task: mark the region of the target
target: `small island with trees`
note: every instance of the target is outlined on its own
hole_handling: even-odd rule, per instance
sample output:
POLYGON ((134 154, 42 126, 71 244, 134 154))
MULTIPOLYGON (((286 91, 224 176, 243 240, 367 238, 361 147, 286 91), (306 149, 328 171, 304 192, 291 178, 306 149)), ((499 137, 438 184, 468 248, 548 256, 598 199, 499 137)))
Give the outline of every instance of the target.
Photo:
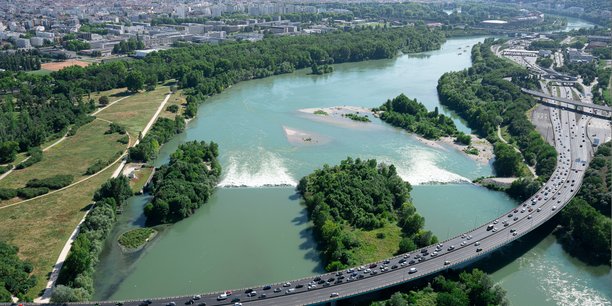
POLYGON ((318 241, 326 271, 334 271, 390 257, 395 254, 407 252, 438 242, 437 238, 429 231, 422 229, 426 220, 416 212, 415 207, 409 202, 411 186, 400 178, 393 165, 386 165, 373 160, 352 159, 350 157, 335 166, 326 165, 301 179, 296 189, 304 199, 310 219, 314 224, 315 237, 318 241))

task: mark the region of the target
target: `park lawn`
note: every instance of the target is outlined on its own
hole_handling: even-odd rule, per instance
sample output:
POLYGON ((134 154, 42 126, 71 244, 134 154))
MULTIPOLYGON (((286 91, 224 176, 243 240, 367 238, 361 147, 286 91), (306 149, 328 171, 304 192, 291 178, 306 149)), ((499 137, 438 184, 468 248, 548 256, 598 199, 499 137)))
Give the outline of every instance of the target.
POLYGON ((118 88, 105 91, 98 92, 92 93, 89 95, 85 95, 84 98, 85 101, 89 101, 89 99, 93 99, 96 103, 97 104, 100 97, 105 96, 109 97, 109 103, 116 101, 116 100, 130 94, 132 94, 128 92, 126 87, 122 87, 124 88, 118 88))
POLYGON ((133 95, 119 102, 108 107, 96 115, 96 117, 114 122, 125 127, 128 132, 133 138, 137 138, 139 134, 144 128, 153 116, 169 91, 169 87, 161 85, 152 91, 144 91, 133 95))
POLYGON ((141 191, 151 175, 152 175, 154 168, 152 167, 144 167, 140 169, 135 171, 136 177, 135 179, 130 180, 129 184, 133 192, 139 192, 141 191))
POLYGON ((402 238, 401 229, 395 224, 387 223, 384 227, 368 231, 359 229, 354 231, 354 232, 361 244, 359 247, 353 250, 357 262, 363 264, 378 261, 392 256, 398 252, 399 248, 399 244, 402 238), (386 238, 380 239, 376 237, 378 233, 384 233, 385 237, 386 238))
POLYGON ((169 119, 173 119, 178 115, 182 115, 185 109, 184 105, 186 105, 186 98, 182 90, 180 90, 173 94, 172 95, 169 99, 165 106, 163 111, 160 113, 160 117, 169 118, 169 119), (177 113, 173 113, 166 110, 169 105, 176 105, 180 108, 179 109, 177 113))
POLYGON ((25 72, 28 74, 37 75, 48 75, 52 73, 52 71, 50 70, 44 69, 41 69, 37 70, 29 71, 25 72))
POLYGON ((41 294, 41 290, 45 287, 50 273, 64 245, 72 232, 83 216, 87 207, 92 201, 93 193, 109 178, 119 163, 115 163, 112 167, 77 185, 47 196, 0 210, 0 240, 6 241, 19 247, 19 256, 31 262, 34 268, 33 273, 37 278, 37 285, 28 292, 27 296, 33 299, 41 294))
POLYGON ((57 175, 74 175, 74 182, 83 178, 86 170, 90 166, 98 159, 106 161, 113 161, 118 157, 116 153, 124 151, 126 146, 116 141, 124 135, 112 134, 104 134, 108 129, 109 123, 100 120, 96 120, 81 127, 74 136, 68 138, 49 150, 43 153, 43 160, 27 168, 20 170, 16 170, 0 181, 0 187, 9 188, 17 188, 24 187, 27 181, 34 178, 45 178, 57 175))

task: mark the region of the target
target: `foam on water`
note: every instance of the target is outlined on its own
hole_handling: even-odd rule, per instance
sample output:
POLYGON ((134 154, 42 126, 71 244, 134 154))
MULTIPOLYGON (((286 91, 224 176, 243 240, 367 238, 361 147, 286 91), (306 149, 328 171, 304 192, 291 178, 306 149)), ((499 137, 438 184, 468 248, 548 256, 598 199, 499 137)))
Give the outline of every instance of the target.
POLYGON ((579 276, 566 272, 560 270, 557 262, 551 262, 546 256, 539 256, 531 259, 522 258, 521 264, 528 266, 530 271, 533 271, 539 281, 539 289, 545 292, 549 299, 558 305, 579 305, 584 306, 607 305, 612 305, 612 302, 598 291, 593 289, 587 282, 579 276))
POLYGON ((221 187, 253 187, 276 186, 296 186, 297 182, 291 175, 288 170, 283 159, 278 154, 271 152, 259 147, 256 152, 249 151, 239 152, 235 151, 229 153, 227 169, 223 178, 218 186, 221 187))
POLYGON ((398 175, 404 180, 413 185, 417 185, 437 183, 470 183, 471 180, 458 174, 449 171, 441 168, 436 165, 436 160, 437 156, 436 152, 412 147, 403 147, 397 149, 403 158, 400 160, 391 160, 383 158, 382 160, 386 163, 395 165, 398 175))

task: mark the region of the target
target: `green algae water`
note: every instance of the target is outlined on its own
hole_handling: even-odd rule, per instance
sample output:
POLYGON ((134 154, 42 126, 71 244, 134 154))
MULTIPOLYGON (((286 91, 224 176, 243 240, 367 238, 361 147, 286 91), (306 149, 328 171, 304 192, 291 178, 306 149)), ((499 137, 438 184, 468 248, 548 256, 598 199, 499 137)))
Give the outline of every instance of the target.
MULTIPOLYGON (((242 287, 297 278, 323 272, 313 240, 311 226, 294 188, 300 178, 326 163, 335 164, 347 157, 372 158, 395 165, 400 176, 414 185, 413 200, 418 210, 426 219, 426 227, 443 239, 480 224, 517 205, 502 193, 494 192, 469 184, 472 179, 493 174, 490 165, 479 163, 450 147, 426 145, 413 136, 374 119, 368 124, 347 126, 330 121, 317 120, 299 109, 347 105, 367 107, 375 107, 402 93, 423 103, 429 110, 439 106, 441 112, 452 116, 460 130, 470 131, 460 120, 440 106, 435 88, 439 77, 445 72, 470 67, 470 47, 485 38, 450 39, 440 50, 413 55, 403 55, 395 59, 336 65, 333 74, 318 76, 308 75, 306 71, 240 83, 207 101, 186 131, 164 146, 156 165, 163 164, 180 143, 194 139, 219 142, 223 172, 219 187, 210 201, 189 218, 162 230, 156 239, 141 252, 122 255, 113 241, 108 241, 95 276, 96 299, 123 299, 179 295, 242 287), (287 135, 287 129, 315 136, 320 142, 291 142, 287 135)), ((579 262, 572 261, 561 251, 538 253, 540 257, 551 258, 582 273, 567 282, 568 294, 597 295, 609 302, 611 292, 602 289, 610 280, 610 270, 595 272, 579 262), (569 287, 571 281, 592 284, 585 287, 569 287)), ((515 273, 497 272, 493 276, 508 290, 512 303, 526 305, 515 292, 535 290, 532 285, 516 288, 515 283, 538 282, 546 271, 531 269, 529 273, 515 267, 515 273)), ((147 200, 146 195, 132 198, 113 233, 114 238, 127 229, 143 224, 141 209, 147 200)), ((532 305, 556 304, 552 291, 543 291, 532 305)))

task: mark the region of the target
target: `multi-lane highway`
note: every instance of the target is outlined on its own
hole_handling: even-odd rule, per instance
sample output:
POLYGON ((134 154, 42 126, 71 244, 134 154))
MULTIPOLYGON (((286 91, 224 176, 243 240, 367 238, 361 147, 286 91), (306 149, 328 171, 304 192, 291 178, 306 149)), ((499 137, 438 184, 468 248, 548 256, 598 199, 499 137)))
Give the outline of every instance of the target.
MULTIPOLYGON (((496 250, 519 238, 550 219, 567 204, 580 187, 585 169, 592 154, 592 146, 587 135, 588 115, 580 115, 561 108, 548 107, 556 148, 558 152, 557 167, 548 182, 532 197, 514 209, 470 231, 434 245, 382 261, 334 273, 304 278, 283 283, 263 285, 231 291, 231 295, 220 292, 202 294, 194 293, 194 296, 170 297, 145 301, 109 301, 96 303, 102 305, 114 305, 118 303, 128 306, 150 304, 155 306, 179 304, 210 305, 224 305, 240 303, 256 305, 298 305, 322 303, 358 295, 396 285, 452 268, 460 267, 496 250)), ((571 97, 570 88, 564 87, 560 94, 566 97, 571 97)))

